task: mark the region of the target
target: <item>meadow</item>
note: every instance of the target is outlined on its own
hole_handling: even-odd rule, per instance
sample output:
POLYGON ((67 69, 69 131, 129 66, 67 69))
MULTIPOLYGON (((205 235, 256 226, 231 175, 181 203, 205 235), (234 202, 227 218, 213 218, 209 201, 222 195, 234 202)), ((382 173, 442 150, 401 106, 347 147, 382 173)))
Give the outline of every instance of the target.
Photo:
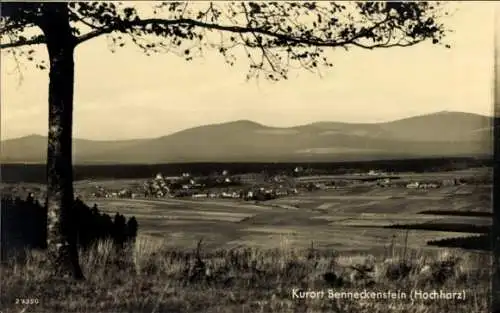
POLYGON ((225 199, 105 199, 94 201, 105 211, 112 213, 118 211, 126 216, 136 216, 139 222, 141 234, 162 239, 170 246, 180 248, 193 245, 202 238, 208 248, 234 248, 243 247, 276 248, 285 238, 293 247, 306 248, 313 242, 317 247, 346 252, 361 252, 380 253, 390 244, 427 250, 434 248, 426 245, 426 241, 455 237, 472 236, 483 232, 491 226, 491 218, 480 214, 491 212, 491 188, 484 186, 457 186, 431 190, 412 190, 401 188, 368 188, 355 191, 351 189, 307 192, 296 195, 259 203, 225 199), (429 210, 433 214, 422 214, 429 210), (466 216, 459 216, 460 211, 466 216))
POLYGON ((25 263, 2 266, 2 282, 1 303, 3 312, 224 312, 429 312, 487 312, 489 303, 489 258, 485 255, 452 252, 444 250, 431 254, 426 254, 417 249, 398 249, 393 247, 388 255, 375 257, 369 254, 345 255, 328 250, 294 248, 289 241, 283 240, 279 248, 273 249, 245 248, 208 251, 204 249, 169 249, 162 240, 140 237, 134 246, 124 253, 115 253, 110 242, 101 242, 92 249, 81 253, 81 261, 87 280, 80 282, 51 278, 44 255, 32 252, 25 263), (310 292, 304 299, 297 295, 297 291, 310 292))

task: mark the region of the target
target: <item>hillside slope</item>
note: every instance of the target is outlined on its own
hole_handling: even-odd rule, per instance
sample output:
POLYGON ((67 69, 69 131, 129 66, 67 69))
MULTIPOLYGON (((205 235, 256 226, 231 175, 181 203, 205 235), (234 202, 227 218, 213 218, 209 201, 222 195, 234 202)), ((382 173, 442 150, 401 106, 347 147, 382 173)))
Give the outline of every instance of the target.
MULTIPOLYGON (((119 141, 99 141, 80 139, 74 139, 74 163, 153 163, 176 162, 250 162, 329 161, 364 159, 448 156, 470 156, 490 154, 492 140, 491 131, 492 119, 485 116, 459 112, 441 112, 433 114, 413 117, 385 123, 361 124, 330 122, 320 122, 288 128, 270 127, 246 120, 195 127, 157 138, 119 141)), ((26 162, 44 162, 46 157, 46 137, 35 135, 1 141, 1 158, 3 163, 26 162)))

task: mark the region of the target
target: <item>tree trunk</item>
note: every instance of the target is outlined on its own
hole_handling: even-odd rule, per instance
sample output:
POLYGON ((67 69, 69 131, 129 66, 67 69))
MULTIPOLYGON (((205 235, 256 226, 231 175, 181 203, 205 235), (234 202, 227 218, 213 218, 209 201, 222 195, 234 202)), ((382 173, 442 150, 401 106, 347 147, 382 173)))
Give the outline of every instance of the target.
POLYGON ((74 196, 73 191, 72 142, 72 126, 74 79, 74 38, 71 31, 66 3, 51 3, 43 5, 43 20, 40 25, 45 36, 50 61, 49 86, 49 107, 47 165, 47 196, 48 226, 47 236, 48 252, 57 276, 61 277, 72 276, 77 279, 84 279, 79 263, 76 241, 76 227, 73 209, 74 196))

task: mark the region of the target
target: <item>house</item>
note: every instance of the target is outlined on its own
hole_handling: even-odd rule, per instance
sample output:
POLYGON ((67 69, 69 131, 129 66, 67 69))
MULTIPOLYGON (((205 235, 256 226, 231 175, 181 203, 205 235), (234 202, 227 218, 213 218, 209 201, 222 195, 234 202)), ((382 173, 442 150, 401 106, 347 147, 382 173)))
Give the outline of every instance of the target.
POLYGON ((125 198, 127 198, 131 197, 132 192, 130 190, 126 189, 123 189, 119 191, 118 196, 125 198))
POLYGON ((370 170, 367 174, 367 175, 372 176, 377 176, 381 174, 377 171, 375 170, 374 170, 370 170))
POLYGON ((389 187, 391 184, 391 180, 388 178, 384 179, 381 179, 377 181, 377 185, 381 187, 389 187))
POLYGON ((299 173, 303 172, 303 168, 299 166, 300 167, 296 167, 294 170, 295 173, 299 173))
POLYGON ((408 184, 407 183, 406 188, 413 189, 419 188, 419 184, 420 186, 419 182, 413 182, 408 184))
POLYGON ((323 189, 327 186, 323 183, 315 183, 314 186, 316 189, 323 189))

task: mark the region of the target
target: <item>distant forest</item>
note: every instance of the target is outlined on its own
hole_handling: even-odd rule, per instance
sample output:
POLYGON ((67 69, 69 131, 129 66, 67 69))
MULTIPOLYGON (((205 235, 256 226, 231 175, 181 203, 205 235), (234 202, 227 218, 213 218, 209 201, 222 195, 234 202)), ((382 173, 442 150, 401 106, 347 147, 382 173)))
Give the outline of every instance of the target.
MULTIPOLYGON (((493 166, 493 160, 485 158, 427 158, 421 159, 387 160, 347 162, 297 163, 195 163, 118 165, 76 165, 74 169, 74 180, 97 179, 139 179, 150 178, 158 173, 170 176, 176 176, 186 172, 196 176, 204 176, 224 170, 228 171, 232 174, 259 173, 265 172, 270 175, 277 174, 287 174, 291 175, 296 167, 301 167, 305 175, 362 173, 371 170, 376 170, 388 172, 413 172, 420 173, 427 172, 459 170, 476 167, 493 166)), ((45 164, 1 164, 1 181, 7 183, 27 182, 32 183, 46 183, 46 169, 45 164)))

